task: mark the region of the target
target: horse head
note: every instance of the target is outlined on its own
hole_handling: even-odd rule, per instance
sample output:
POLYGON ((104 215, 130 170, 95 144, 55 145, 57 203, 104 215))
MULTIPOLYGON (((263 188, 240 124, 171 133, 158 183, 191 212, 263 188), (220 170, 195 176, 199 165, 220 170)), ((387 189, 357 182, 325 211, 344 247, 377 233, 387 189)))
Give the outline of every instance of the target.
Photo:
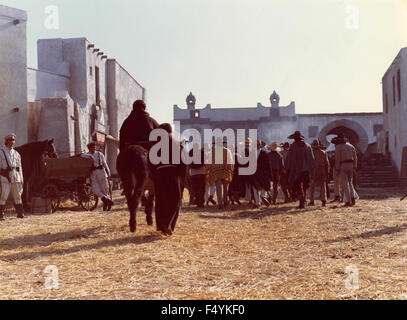
POLYGON ((57 155, 56 149, 54 143, 54 139, 50 139, 52 140, 45 140, 43 143, 44 148, 43 153, 49 157, 52 158, 58 158, 58 153, 57 155))

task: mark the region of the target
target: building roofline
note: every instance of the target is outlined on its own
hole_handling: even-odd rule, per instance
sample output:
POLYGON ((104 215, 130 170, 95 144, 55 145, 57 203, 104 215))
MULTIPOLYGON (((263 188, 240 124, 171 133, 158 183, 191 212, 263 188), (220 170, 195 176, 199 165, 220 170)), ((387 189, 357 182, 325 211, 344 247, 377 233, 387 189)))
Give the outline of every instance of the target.
POLYGON ((110 59, 107 59, 108 63, 110 61, 114 61, 116 64, 120 66, 120 68, 126 72, 130 78, 132 78, 141 88, 145 89, 145 87, 136 80, 129 72, 130 71, 128 71, 114 58, 110 59))
POLYGON ((0 4, 0 9, 3 9, 3 14, 0 13, 0 17, 2 17, 16 19, 22 20, 26 22, 28 19, 27 12, 24 10, 8 6, 0 4))
POLYGON ((393 66, 401 54, 403 50, 407 49, 407 47, 404 47, 400 49, 396 56, 393 60, 389 67, 387 69, 382 77, 382 81, 384 77, 386 77, 387 74, 393 66))
POLYGON ((351 113, 353 112, 349 112, 347 113, 325 113, 307 114, 295 114, 298 116, 348 116, 365 115, 381 115, 384 113, 382 112, 357 112, 351 113))

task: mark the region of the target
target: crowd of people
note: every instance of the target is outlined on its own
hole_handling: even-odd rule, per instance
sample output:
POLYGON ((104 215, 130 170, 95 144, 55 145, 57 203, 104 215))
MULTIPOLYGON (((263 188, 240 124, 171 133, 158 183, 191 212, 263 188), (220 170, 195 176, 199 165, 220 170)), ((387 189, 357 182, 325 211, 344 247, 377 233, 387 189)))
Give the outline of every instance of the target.
MULTIPOLYGON (((169 163, 149 164, 149 189, 154 189, 155 199, 155 211, 157 230, 169 236, 174 231, 182 203, 183 190, 187 185, 193 205, 203 208, 210 205, 216 205, 223 209, 235 203, 240 205, 243 198, 254 208, 276 205, 280 188, 284 196, 284 203, 299 201, 299 208, 315 205, 315 189, 319 186, 321 206, 326 206, 329 190, 326 186, 333 176, 335 195, 333 202, 343 201, 345 206, 353 206, 359 198, 353 183, 353 178, 358 165, 358 159, 355 148, 341 132, 330 141, 335 145, 335 161, 329 161, 325 148, 319 140, 314 140, 311 145, 306 142, 304 137, 298 130, 288 137, 293 143, 285 142, 280 144, 273 142, 269 145, 260 140, 254 141, 247 137, 242 148, 225 144, 222 138, 215 139, 212 146, 207 144, 201 149, 195 144, 189 152, 191 158, 198 149, 199 160, 187 166, 182 162, 172 161, 174 155, 179 152, 178 159, 188 152, 183 144, 178 151, 172 150, 172 129, 169 123, 160 124, 146 112, 146 103, 139 99, 133 103, 133 110, 120 129, 120 153, 130 146, 142 146, 147 153, 156 142, 150 141, 150 133, 155 129, 162 129, 169 136, 169 163), (249 156, 255 154, 256 171, 248 175, 240 174, 240 169, 249 167, 249 163, 245 163, 238 158, 249 156), (305 202, 309 187, 309 203, 305 202), (217 201, 213 198, 216 191, 217 201)), ((5 144, 0 149, 0 176, 1 186, 0 209, 0 220, 4 220, 5 203, 11 192, 19 218, 24 218, 21 199, 23 180, 20 155, 14 150, 15 134, 10 134, 5 139, 5 144)), ((113 205, 109 184, 110 170, 102 153, 96 150, 96 142, 88 144, 89 153, 81 155, 93 159, 93 166, 91 172, 91 180, 93 192, 100 197, 103 203, 103 210, 110 211, 113 205)))
MULTIPOLYGON (((287 138, 294 140, 291 144, 287 142, 279 144, 274 141, 269 145, 260 140, 252 142, 250 138, 245 139, 244 156, 248 155, 251 149, 255 152, 257 161, 257 168, 254 174, 248 175, 239 175, 239 168, 242 167, 238 150, 235 146, 228 146, 219 138, 211 148, 207 143, 201 151, 201 162, 190 165, 189 172, 191 204, 202 208, 211 204, 217 205, 222 209, 233 203, 241 204, 240 199, 246 199, 251 207, 258 208, 263 205, 268 207, 277 204, 279 189, 283 192, 285 203, 299 201, 299 208, 305 208, 306 205, 315 206, 315 191, 317 186, 320 190, 320 199, 322 206, 326 206, 329 190, 328 185, 333 175, 335 196, 332 202, 345 202, 344 206, 353 206, 359 198, 353 183, 354 175, 357 169, 357 157, 355 148, 341 132, 331 141, 335 146, 335 156, 332 165, 324 146, 319 140, 314 140, 311 145, 305 142, 305 137, 298 130, 287 138), (215 163, 214 158, 218 149, 222 149, 223 161, 215 163), (308 188, 309 190, 309 203, 306 202, 308 188), (206 160, 211 154, 213 158, 211 162, 206 160), (217 201, 213 198, 216 191, 217 201)), ((193 147, 190 151, 190 157, 193 152, 193 147)))

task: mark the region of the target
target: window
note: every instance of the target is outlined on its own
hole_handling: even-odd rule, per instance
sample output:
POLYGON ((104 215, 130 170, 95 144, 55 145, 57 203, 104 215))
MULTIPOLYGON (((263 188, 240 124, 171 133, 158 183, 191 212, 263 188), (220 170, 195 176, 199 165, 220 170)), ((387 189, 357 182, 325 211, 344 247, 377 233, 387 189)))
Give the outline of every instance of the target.
POLYGON ((401 100, 401 85, 400 70, 398 70, 397 73, 397 86, 398 98, 398 102, 402 101, 401 100))
POLYGON ((99 78, 99 68, 97 67, 95 67, 95 83, 96 105, 100 106, 100 95, 99 78))
POLYGON ((200 116, 200 112, 197 110, 191 110, 190 113, 190 117, 193 118, 199 118, 200 116))
POLYGON ((319 127, 317 126, 309 126, 308 131, 308 137, 311 138, 316 138, 317 136, 319 127))
POLYGON ((93 69, 91 66, 89 69, 89 76, 92 77, 93 77, 93 69))
POLYGON ((396 99, 395 94, 395 78, 393 75, 392 79, 392 83, 393 95, 393 106, 395 106, 396 99))

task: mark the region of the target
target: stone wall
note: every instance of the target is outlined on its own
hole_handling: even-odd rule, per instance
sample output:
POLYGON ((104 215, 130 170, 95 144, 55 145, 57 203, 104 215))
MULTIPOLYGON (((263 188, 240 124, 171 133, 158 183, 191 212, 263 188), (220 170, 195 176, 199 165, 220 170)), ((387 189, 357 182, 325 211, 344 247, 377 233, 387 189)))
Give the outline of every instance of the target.
POLYGON ((27 15, 25 11, 20 10, 0 5, 0 139, 2 140, 4 136, 12 132, 16 133, 17 137, 16 145, 21 145, 27 143, 27 70, 26 35, 27 15))
POLYGON ((38 129, 38 141, 53 139, 58 154, 62 157, 67 157, 75 155, 75 137, 74 133, 75 127, 75 123, 72 118, 74 117, 74 102, 67 94, 65 97, 46 99, 40 99, 41 107, 40 117, 39 119, 40 125, 38 129))
MULTIPOLYGON (((109 123, 109 134, 114 138, 119 139, 119 131, 124 121, 132 111, 133 102, 137 100, 142 100, 146 101, 145 90, 115 59, 108 59, 107 64, 107 99, 109 123)), ((108 140, 107 145, 107 162, 113 174, 117 173, 116 166, 116 160, 118 153, 117 145, 115 143, 108 140)))

